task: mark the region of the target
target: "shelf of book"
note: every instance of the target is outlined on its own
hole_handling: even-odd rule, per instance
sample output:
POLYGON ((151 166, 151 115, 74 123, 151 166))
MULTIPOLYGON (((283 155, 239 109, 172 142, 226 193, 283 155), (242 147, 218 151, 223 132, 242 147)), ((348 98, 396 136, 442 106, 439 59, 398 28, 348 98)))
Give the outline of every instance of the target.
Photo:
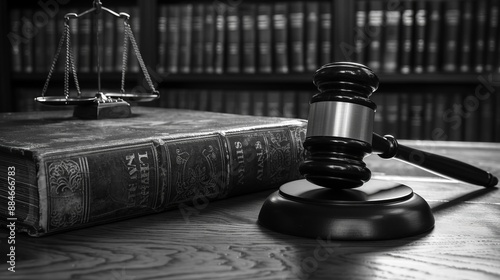
MULTIPOLYGON (((280 115, 307 118, 307 98, 317 91, 311 81, 315 70, 327 62, 344 60, 355 61, 368 65, 376 71, 381 83, 379 90, 373 97, 379 108, 377 119, 389 132, 398 131, 399 138, 432 139, 432 128, 456 126, 455 117, 462 118, 461 128, 445 133, 450 140, 500 141, 494 132, 500 129, 500 117, 496 116, 497 99, 494 93, 500 89, 500 36, 498 30, 500 0, 415 0, 393 1, 386 0, 244 1, 200 0, 189 1, 105 1, 104 5, 120 10, 133 10, 135 20, 132 24, 140 41, 140 49, 153 80, 162 93, 162 98, 148 106, 179 107, 262 115, 280 115), (433 97, 421 111, 435 112, 425 122, 427 128, 418 128, 419 120, 410 120, 417 114, 411 110, 413 103, 428 99, 427 95, 433 97), (396 104, 396 115, 384 116, 384 109, 393 106, 387 104, 396 104), (475 94, 480 86, 484 92, 492 95, 486 99, 478 99, 475 94), (455 114, 444 115, 450 107, 455 114), (480 101, 472 105, 470 96, 480 101), (201 105, 195 102, 204 102, 211 105, 201 105), (458 110, 467 107, 469 111, 458 110)), ((26 90, 21 88, 27 84, 31 87, 46 79, 46 69, 41 69, 48 57, 42 58, 36 52, 49 53, 47 44, 41 44, 37 35, 15 53, 15 48, 7 47, 12 51, 1 54, 11 65, 3 67, 2 79, 13 95, 26 90), (24 64, 31 61, 31 67, 24 64)), ((120 82, 120 41, 115 32, 106 30, 111 21, 104 19, 97 27, 92 25, 91 30, 102 27, 104 35, 103 83, 109 85, 120 82)), ((10 24, 4 33, 13 33, 25 13, 32 15, 44 9, 32 4, 25 9, 18 3, 2 4, 2 14, 8 16, 10 24)), ((81 54, 79 58, 78 75, 86 86, 93 86, 94 61, 82 66, 81 54)), ((136 65, 127 65, 127 84, 132 88, 143 81, 136 65)), ((79 25, 75 30, 78 38, 77 49, 81 50, 86 41, 81 39, 86 34, 79 25)), ((95 52, 89 44, 90 53, 86 56, 91 62, 95 52)), ((61 87, 62 78, 55 78, 54 86, 61 87)), ((59 12, 72 10, 70 2, 59 12)), ((50 38, 58 34, 57 30, 44 37, 50 38)), ((28 110, 33 107, 23 108, 16 105, 15 110, 28 110)), ((58 73, 62 72, 62 66, 58 66, 58 73)))

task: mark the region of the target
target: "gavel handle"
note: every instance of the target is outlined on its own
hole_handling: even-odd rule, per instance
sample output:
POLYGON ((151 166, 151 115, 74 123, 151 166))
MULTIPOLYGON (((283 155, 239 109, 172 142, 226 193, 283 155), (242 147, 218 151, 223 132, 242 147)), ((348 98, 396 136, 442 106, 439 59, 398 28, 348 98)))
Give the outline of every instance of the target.
POLYGON ((488 187, 493 187, 498 183, 498 179, 489 172, 460 161, 431 153, 412 148, 399 144, 395 138, 389 135, 383 136, 373 133, 372 144, 373 152, 377 153, 380 157, 388 159, 394 157, 431 172, 446 177, 455 179, 472 184, 488 187))

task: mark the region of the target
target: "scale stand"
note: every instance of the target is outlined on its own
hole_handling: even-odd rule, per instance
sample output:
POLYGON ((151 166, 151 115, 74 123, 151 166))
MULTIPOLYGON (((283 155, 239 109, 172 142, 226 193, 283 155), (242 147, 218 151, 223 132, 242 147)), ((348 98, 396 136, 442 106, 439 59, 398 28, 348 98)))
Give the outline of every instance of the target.
POLYGON ((86 119, 123 118, 131 116, 130 104, 126 101, 143 102, 147 102, 159 98, 159 91, 155 89, 139 50, 138 46, 129 23, 130 16, 126 13, 117 13, 103 6, 100 0, 94 0, 92 8, 80 14, 72 13, 65 14, 64 31, 59 42, 58 47, 50 68, 41 96, 35 98, 35 101, 39 102, 45 105, 64 106, 71 106, 75 105, 74 112, 75 117, 86 119), (100 37, 99 30, 97 27, 96 40, 98 89, 94 96, 86 97, 82 96, 78 80, 71 44, 70 19, 77 19, 91 13, 100 14, 102 10, 107 12, 118 18, 123 19, 124 27, 124 35, 122 65, 121 88, 119 93, 103 92, 101 88, 100 43, 100 37), (131 43, 136 57, 149 87, 149 92, 144 94, 125 93, 125 78, 128 56, 127 56, 129 39, 131 43), (64 44, 66 51, 66 57, 64 75, 64 97, 60 96, 46 96, 47 89, 59 56, 64 44), (73 77, 77 93, 77 96, 70 96, 69 83, 69 79, 70 73, 73 77))

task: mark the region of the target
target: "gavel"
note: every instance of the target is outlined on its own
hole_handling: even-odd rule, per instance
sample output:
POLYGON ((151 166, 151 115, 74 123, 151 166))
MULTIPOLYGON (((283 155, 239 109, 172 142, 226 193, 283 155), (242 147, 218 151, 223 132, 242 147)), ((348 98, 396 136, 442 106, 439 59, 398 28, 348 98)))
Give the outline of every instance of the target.
POLYGON ((371 172, 362 160, 368 155, 374 153, 385 159, 396 158, 443 176, 486 187, 493 187, 498 183, 498 179, 486 171, 460 161, 401 145, 391 135, 381 136, 373 132, 374 115, 377 106, 369 97, 378 88, 379 80, 372 70, 361 64, 346 62, 337 62, 324 65, 315 72, 313 81, 320 92, 311 98, 306 137, 304 144, 305 155, 304 160, 299 166, 299 171, 305 178, 284 184, 266 199, 259 214, 258 223, 269 229, 286 234, 312 238, 348 240, 375 240, 401 238, 429 232, 434 226, 435 221, 429 204, 408 186, 387 180, 370 180, 371 172))
POLYGON ((493 187, 498 183, 498 179, 491 174, 481 169, 460 161, 409 147, 399 144, 393 136, 389 135, 381 136, 373 132, 374 115, 376 110, 376 104, 368 98, 378 89, 379 79, 372 70, 361 64, 346 62, 328 63, 316 71, 313 80, 319 91, 310 101, 310 108, 306 138, 304 145, 306 152, 306 158, 299 168, 300 172, 310 182, 328 188, 345 189, 358 187, 370 179, 371 173, 362 159, 368 154, 375 153, 385 159, 396 158, 442 176, 485 187, 493 187))

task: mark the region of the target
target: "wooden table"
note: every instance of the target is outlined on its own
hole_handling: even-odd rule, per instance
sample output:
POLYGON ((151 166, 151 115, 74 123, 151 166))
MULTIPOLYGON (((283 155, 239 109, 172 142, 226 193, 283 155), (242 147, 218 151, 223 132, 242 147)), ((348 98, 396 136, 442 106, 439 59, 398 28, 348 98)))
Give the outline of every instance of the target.
MULTIPOLYGON (((9 272, 4 258, 0 264, 0 279, 239 279, 500 279, 500 194, 497 188, 489 189, 441 179, 394 160, 382 160, 375 156, 369 156, 366 161, 376 177, 400 181, 410 186, 430 204, 436 220, 435 228, 427 234, 396 240, 355 242, 315 240, 283 235, 263 228, 257 224, 257 217, 261 206, 270 191, 210 203, 196 213, 185 215, 176 210, 120 222, 39 238, 33 238, 20 234, 16 238, 16 273, 9 272)), ((405 142, 405 144, 461 159, 484 168, 500 178, 500 145, 432 142, 405 142)), ((0 254, 3 259, 7 253, 7 231, 3 228, 0 232, 0 254)))

